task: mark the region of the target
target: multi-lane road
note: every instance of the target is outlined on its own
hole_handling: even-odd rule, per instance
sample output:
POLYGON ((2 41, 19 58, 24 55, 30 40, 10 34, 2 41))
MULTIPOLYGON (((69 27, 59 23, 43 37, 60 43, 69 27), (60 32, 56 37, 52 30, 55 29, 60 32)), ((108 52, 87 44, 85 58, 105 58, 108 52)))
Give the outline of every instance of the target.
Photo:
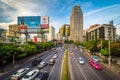
MULTIPOLYGON (((81 49, 76 48, 71 45, 69 45, 68 51, 71 52, 71 51, 73 52, 68 54, 69 71, 69 76, 70 78, 68 79, 75 80, 120 80, 120 77, 113 72, 111 71, 107 68, 102 65, 102 70, 97 70, 90 65, 89 60, 91 60, 91 58, 81 49), (78 58, 81 57, 84 59, 85 63, 85 64, 82 65, 78 63, 78 58)), ((18 67, 16 67, 16 68, 1 76, 0 75, 0 80, 6 80, 10 79, 11 75, 17 71, 18 69, 25 68, 30 68, 30 70, 37 69, 38 69, 38 65, 36 66, 32 66, 32 63, 33 59, 37 59, 37 58, 41 57, 43 61, 48 62, 49 62, 50 59, 53 58, 54 53, 57 52, 56 54, 58 55, 58 56, 54 65, 48 65, 46 66, 42 69, 39 71, 48 71, 49 73, 49 75, 48 80, 61 80, 61 71, 63 54, 65 50, 64 50, 61 46, 59 50, 55 49, 50 50, 46 52, 41 56, 37 56, 22 64, 18 67), (61 50, 62 48, 62 52, 61 50)))
POLYGON ((49 75, 48 80, 60 80, 61 72, 62 57, 64 52, 64 50, 60 47, 60 49, 58 50, 54 49, 44 53, 42 56, 36 56, 35 58, 31 59, 28 61, 27 61, 23 64, 22 64, 18 67, 10 71, 7 71, 9 72, 5 74, 1 76, 0 75, 0 80, 9 80, 12 74, 16 72, 18 70, 22 68, 30 68, 30 70, 37 69, 38 69, 38 65, 36 66, 32 66, 32 63, 33 59, 37 59, 37 58, 41 57, 42 61, 49 62, 50 59, 53 58, 54 53, 57 52, 56 54, 58 55, 58 56, 54 65, 48 65, 41 69, 39 70, 42 71, 48 71, 49 73, 49 75), (60 50, 62 49, 62 51, 60 50))
POLYGON ((69 46, 69 51, 73 50, 71 51, 73 52, 69 54, 69 65, 70 67, 69 68, 70 72, 71 80, 120 80, 120 77, 114 73, 112 72, 102 65, 102 69, 101 70, 97 70, 90 65, 89 60, 92 58, 88 57, 88 55, 84 53, 85 52, 80 49, 76 48, 74 48, 71 46, 70 48, 69 46), (78 58, 81 57, 84 59, 85 63, 86 64, 82 64, 82 65, 78 63, 78 58))

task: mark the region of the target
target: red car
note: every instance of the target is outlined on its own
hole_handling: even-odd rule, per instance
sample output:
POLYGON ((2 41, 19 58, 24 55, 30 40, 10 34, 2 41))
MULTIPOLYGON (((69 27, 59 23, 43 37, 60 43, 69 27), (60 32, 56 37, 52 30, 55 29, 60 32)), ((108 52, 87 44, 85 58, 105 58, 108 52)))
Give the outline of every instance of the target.
POLYGON ((100 64, 97 62, 93 60, 90 60, 90 64, 96 69, 100 70, 102 68, 100 64))

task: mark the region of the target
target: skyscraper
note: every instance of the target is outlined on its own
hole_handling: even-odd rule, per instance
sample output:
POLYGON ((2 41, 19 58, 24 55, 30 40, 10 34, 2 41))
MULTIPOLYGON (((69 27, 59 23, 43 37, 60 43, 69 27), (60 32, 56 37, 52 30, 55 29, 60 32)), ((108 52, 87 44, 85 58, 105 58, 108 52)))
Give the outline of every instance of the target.
POLYGON ((70 18, 70 40, 77 41, 83 41, 83 16, 82 11, 80 7, 81 6, 75 5, 72 10, 72 12, 70 18))

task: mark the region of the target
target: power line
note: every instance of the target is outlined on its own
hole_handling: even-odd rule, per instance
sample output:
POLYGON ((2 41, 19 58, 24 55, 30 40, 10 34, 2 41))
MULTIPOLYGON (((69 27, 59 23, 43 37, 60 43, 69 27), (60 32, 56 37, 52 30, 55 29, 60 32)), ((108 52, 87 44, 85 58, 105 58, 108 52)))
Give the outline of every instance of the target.
POLYGON ((119 19, 120 17, 120 16, 117 17, 112 20, 114 20, 119 19))

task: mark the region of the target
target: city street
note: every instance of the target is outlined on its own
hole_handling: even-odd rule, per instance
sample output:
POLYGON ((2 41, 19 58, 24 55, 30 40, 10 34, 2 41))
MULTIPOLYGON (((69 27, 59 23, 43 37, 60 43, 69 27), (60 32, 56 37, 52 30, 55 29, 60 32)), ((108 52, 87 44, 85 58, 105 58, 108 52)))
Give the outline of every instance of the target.
MULTIPOLYGON (((58 52, 56 53, 58 56, 57 60, 56 58, 56 63, 53 65, 48 65, 41 69, 40 71, 48 71, 49 73, 49 75, 48 80, 60 80, 61 72, 61 64, 63 53, 64 51, 57 50, 53 49, 55 50, 51 50, 47 52, 41 57, 43 61, 48 62, 49 62, 49 61, 53 56, 56 51, 58 52)), ((38 69, 38 65, 36 66, 32 66, 32 60, 34 59, 30 60, 27 62, 26 62, 20 66, 16 68, 1 76, 0 75, 0 80, 9 80, 12 74, 16 72, 18 69, 25 68, 30 68, 30 70, 37 69, 38 69)), ((35 59, 36 59, 40 56, 36 56, 35 59)))
POLYGON ((102 70, 97 70, 90 65, 89 60, 92 58, 88 57, 88 55, 84 53, 84 52, 77 48, 78 49, 76 49, 72 47, 70 47, 69 50, 70 52, 72 49, 72 53, 69 54, 69 65, 70 67, 69 68, 70 72, 71 80, 119 80, 120 78, 119 76, 112 72, 102 65, 102 70), (86 64, 79 64, 78 59, 80 57, 82 57, 84 59, 85 63, 86 64))

